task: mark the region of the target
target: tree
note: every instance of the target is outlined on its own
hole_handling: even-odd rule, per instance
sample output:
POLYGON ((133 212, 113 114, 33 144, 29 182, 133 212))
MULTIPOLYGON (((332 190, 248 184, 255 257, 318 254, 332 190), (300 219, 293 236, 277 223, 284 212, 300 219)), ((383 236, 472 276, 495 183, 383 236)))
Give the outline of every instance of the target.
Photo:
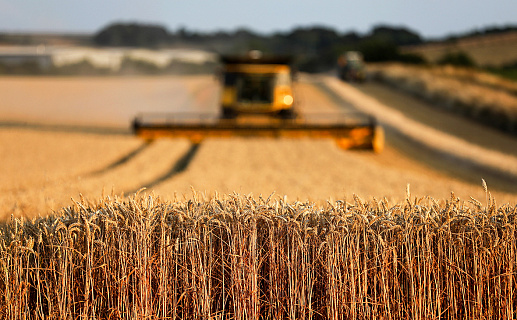
POLYGON ((468 67, 474 67, 475 63, 472 58, 465 53, 460 51, 461 52, 451 52, 446 54, 441 58, 438 60, 438 64, 445 65, 450 65, 468 67))
POLYGON ((155 25, 127 24, 116 23, 108 26, 96 34, 93 39, 95 44, 102 46, 114 46, 137 47, 155 48, 168 42, 169 35, 166 29, 160 26, 155 25))

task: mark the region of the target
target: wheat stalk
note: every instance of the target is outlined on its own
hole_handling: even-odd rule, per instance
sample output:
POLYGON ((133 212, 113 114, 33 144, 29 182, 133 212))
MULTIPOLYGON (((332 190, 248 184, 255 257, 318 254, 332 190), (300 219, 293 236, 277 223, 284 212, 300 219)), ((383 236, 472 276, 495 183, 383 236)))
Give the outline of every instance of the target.
MULTIPOLYGON (((450 199, 439 202, 431 198, 417 198, 411 203, 408 185, 406 202, 389 206, 387 200, 368 202, 354 195, 355 205, 339 200, 322 207, 309 203, 289 202, 284 198, 277 201, 235 194, 208 198, 197 193, 192 199, 165 203, 156 197, 140 195, 125 199, 111 196, 95 204, 83 198, 56 215, 29 220, 13 219, 0 230, 0 318, 11 319, 168 319, 365 319, 512 318, 517 304, 515 292, 516 228, 517 207, 508 205, 498 207, 492 199, 487 199, 488 210, 483 210, 475 198, 465 204, 452 193, 450 199)), ((482 180, 486 194, 490 197, 486 183, 482 180)))

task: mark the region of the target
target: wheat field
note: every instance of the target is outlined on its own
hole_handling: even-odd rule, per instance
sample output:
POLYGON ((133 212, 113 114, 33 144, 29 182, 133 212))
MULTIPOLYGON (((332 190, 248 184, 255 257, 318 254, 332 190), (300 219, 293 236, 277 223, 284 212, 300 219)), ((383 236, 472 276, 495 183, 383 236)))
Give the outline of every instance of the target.
POLYGON ((321 207, 308 202, 289 202, 279 199, 233 195, 208 198, 195 194, 189 199, 165 202, 155 197, 105 198, 92 204, 83 199, 53 216, 29 220, 13 219, 0 230, 0 315, 6 319, 471 319, 511 319, 517 307, 517 297, 515 293, 517 246, 515 223, 517 206, 496 206, 488 191, 484 200, 461 201, 453 195, 442 201, 426 198, 412 198, 408 187, 406 201, 393 204, 384 199, 366 202, 356 196, 353 202, 337 201, 321 207))
MULTIPOLYGON (((476 176, 476 184, 435 169, 388 145, 383 154, 340 150, 332 140, 244 138, 207 139, 197 146, 184 139, 160 139, 149 143, 127 134, 42 128, 37 126, 14 126, 7 124, 0 127, 0 307, 0 319, 273 319, 510 319, 517 308, 515 291, 517 247, 515 224, 517 209, 513 190, 488 189, 491 183, 476 176)), ((164 79, 150 99, 164 99, 181 108, 190 103, 199 110, 213 111, 217 97, 212 78, 194 77, 179 86, 177 96, 163 95, 166 86, 176 86, 180 79, 164 79)), ((310 82, 303 81, 296 86, 304 113, 335 110, 336 102, 310 82)), ((60 97, 59 87, 32 79, 29 84, 49 96, 60 97)), ((126 88, 129 80, 104 79, 97 85, 126 88)), ((100 109, 85 110, 80 106, 76 116, 88 122, 100 109)), ((84 80, 89 89, 97 92, 96 101, 102 101, 104 93, 89 79, 84 80)), ((124 109, 120 103, 113 108, 123 113, 122 119, 130 118, 132 108, 124 109)), ((25 98, 11 95, 10 102, 15 105, 25 98)), ((140 95, 146 84, 131 95, 140 95)), ((50 115, 45 120, 59 123, 50 115)), ((75 115, 72 107, 67 116, 75 115)))

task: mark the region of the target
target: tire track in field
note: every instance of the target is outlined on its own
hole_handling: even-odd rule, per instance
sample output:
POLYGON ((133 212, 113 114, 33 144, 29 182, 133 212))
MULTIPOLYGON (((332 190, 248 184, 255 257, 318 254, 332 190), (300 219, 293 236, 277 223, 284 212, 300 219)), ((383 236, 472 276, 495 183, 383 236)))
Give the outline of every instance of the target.
POLYGON ((333 102, 337 109, 340 110, 352 113, 362 112, 352 104, 339 95, 321 80, 316 80, 311 82, 311 84, 325 95, 329 99, 333 102))

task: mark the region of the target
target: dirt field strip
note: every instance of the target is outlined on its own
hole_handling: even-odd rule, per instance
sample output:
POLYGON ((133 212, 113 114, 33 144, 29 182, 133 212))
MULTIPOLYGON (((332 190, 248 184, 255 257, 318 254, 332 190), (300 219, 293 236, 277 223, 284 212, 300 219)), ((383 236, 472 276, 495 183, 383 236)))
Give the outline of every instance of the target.
POLYGON ((424 67, 408 66, 400 64, 377 64, 369 67, 369 77, 375 80, 427 102, 434 107, 469 118, 473 121, 484 124, 498 130, 517 133, 517 83, 488 74, 471 70, 449 67, 436 67, 430 68, 424 67))
POLYGON ((442 153, 448 154, 468 163, 474 163, 488 168, 497 172, 503 172, 517 178, 517 158, 500 152, 483 148, 463 140, 426 126, 406 117, 402 113, 393 110, 387 107, 375 99, 365 95, 351 86, 341 82, 337 78, 325 77, 324 80, 327 85, 355 105, 360 109, 377 117, 383 125, 391 127, 403 134, 442 153))
POLYGON ((416 96, 409 95, 400 90, 394 88, 380 83, 371 81, 369 82, 352 86, 365 94, 373 97, 389 107, 402 113, 406 116, 416 121, 485 148, 496 150, 509 155, 517 156, 517 148, 514 147, 517 143, 517 136, 506 133, 479 123, 461 115, 445 111, 416 96))
POLYGON ((335 104, 329 96, 323 92, 317 87, 313 85, 310 77, 304 76, 300 76, 300 81, 296 83, 295 90, 297 102, 297 106, 304 115, 308 115, 316 113, 334 113, 341 110, 336 108, 335 104))

